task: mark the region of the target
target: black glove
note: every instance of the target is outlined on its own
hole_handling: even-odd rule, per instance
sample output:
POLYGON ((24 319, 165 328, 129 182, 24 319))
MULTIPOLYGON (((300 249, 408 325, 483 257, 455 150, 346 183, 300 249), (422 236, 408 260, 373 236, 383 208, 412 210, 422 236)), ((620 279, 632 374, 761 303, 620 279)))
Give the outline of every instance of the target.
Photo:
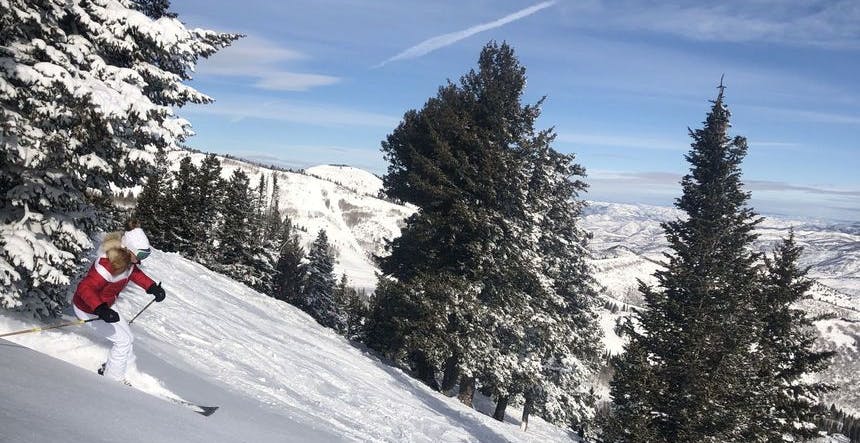
POLYGON ((164 289, 162 287, 160 282, 152 285, 145 291, 149 294, 154 295, 156 302, 160 302, 164 300, 166 296, 164 289))
POLYGON ((118 313, 110 308, 106 303, 103 303, 96 308, 95 308, 94 312, 99 318, 107 323, 111 323, 118 322, 120 318, 118 313))

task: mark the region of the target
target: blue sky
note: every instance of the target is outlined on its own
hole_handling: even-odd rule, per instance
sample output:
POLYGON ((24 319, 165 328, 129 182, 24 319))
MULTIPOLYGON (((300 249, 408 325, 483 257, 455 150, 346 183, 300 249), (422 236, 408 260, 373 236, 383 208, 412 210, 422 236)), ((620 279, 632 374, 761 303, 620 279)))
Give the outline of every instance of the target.
POLYGON ((528 72, 527 103, 548 96, 538 125, 557 129, 557 150, 574 153, 588 172, 588 199, 668 205, 680 194, 679 177, 688 170, 682 155, 689 149, 688 127, 700 128, 721 75, 725 73, 726 99, 733 114, 733 133, 749 138, 750 150, 744 164, 744 180, 753 195, 752 203, 761 213, 860 221, 860 1, 817 1, 756 0, 712 2, 640 1, 500 1, 480 0, 438 1, 344 0, 241 1, 175 0, 173 8, 188 25, 246 34, 246 38, 199 65, 192 85, 216 99, 216 104, 185 107, 178 112, 191 121, 197 134, 188 145, 209 152, 226 153, 290 167, 342 162, 381 174, 387 169, 378 146, 408 109, 419 108, 448 79, 456 80, 475 65, 481 47, 492 39, 510 43, 528 72))

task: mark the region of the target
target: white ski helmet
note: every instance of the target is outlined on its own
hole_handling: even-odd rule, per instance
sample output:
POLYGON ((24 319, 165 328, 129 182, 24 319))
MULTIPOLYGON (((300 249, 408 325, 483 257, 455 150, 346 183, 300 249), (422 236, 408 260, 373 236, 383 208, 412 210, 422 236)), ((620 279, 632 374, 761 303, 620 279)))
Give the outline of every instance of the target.
POLYGON ((140 260, 147 257, 151 251, 149 241, 143 230, 140 228, 136 228, 124 233, 122 237, 122 245, 129 250, 136 254, 140 260))

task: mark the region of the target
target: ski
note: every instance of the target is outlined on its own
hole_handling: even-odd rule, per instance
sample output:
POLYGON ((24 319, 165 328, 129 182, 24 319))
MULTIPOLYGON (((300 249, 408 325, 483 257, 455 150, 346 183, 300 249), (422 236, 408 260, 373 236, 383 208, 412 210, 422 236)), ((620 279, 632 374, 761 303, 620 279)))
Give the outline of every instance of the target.
POLYGON ((166 397, 160 397, 177 404, 188 408, 204 416, 210 416, 220 407, 216 406, 203 406, 199 405, 183 400, 174 398, 166 397))
MULTIPOLYGON (((122 383, 141 392, 160 398, 190 409, 204 416, 211 416, 220 407, 216 406, 203 406, 178 398, 169 397, 150 393, 136 387, 127 381, 123 381, 122 383)), ((98 368, 97 372, 100 376, 104 374, 106 363, 104 363, 98 368)))

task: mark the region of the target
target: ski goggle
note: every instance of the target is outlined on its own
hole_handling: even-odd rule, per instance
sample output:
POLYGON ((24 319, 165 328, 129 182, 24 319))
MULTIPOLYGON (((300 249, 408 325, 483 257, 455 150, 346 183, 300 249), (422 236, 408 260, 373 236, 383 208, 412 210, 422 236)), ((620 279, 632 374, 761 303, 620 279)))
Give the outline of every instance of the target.
POLYGON ((138 249, 135 254, 137 258, 137 259, 141 261, 149 256, 151 252, 151 249, 147 248, 148 249, 138 249))

